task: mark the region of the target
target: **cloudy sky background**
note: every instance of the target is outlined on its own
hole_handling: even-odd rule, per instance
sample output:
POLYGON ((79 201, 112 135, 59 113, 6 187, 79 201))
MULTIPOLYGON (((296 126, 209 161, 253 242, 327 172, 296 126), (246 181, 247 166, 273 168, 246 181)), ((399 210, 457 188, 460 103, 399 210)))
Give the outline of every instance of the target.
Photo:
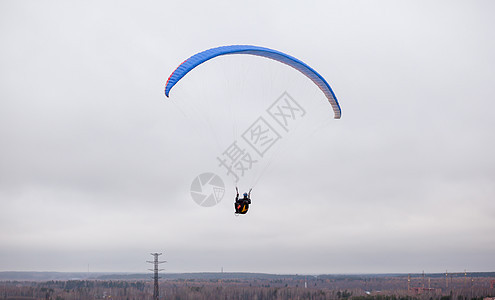
MULTIPOLYGON (((1 1, 0 14, 0 270, 146 272, 151 252, 163 252, 166 272, 225 271, 283 273, 353 273, 473 271, 495 271, 495 121, 494 117, 495 74, 494 1, 252 1, 248 4, 230 1, 204 2, 174 1, 96 1, 74 2, 48 1, 1 1), (193 177, 208 170, 224 176, 214 160, 236 136, 227 133, 244 129, 285 90, 309 112, 300 128, 287 135, 272 157, 261 162, 263 173, 253 190, 253 206, 247 216, 235 217, 232 210, 233 184, 226 179, 227 193, 221 203, 209 208, 198 206, 188 194, 193 177), (280 50, 306 61, 328 80, 342 105, 342 120, 332 120, 331 108, 309 80, 286 66, 262 58, 233 56, 212 61, 191 73, 173 89, 169 100, 162 93, 168 75, 188 56, 208 48, 232 44, 254 44, 280 50)), ((246 180, 240 188, 245 189, 251 184, 246 180)))

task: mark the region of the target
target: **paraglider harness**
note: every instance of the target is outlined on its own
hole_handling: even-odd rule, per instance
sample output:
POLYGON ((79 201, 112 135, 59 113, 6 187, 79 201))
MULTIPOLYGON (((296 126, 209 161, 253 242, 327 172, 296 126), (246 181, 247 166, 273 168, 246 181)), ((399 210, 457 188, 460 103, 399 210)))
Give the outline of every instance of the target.
POLYGON ((252 189, 249 190, 249 192, 244 194, 244 198, 239 198, 239 194, 237 186, 236 188, 236 192, 237 192, 234 205, 235 209, 235 214, 246 214, 249 208, 249 206, 251 203, 250 194, 252 189))

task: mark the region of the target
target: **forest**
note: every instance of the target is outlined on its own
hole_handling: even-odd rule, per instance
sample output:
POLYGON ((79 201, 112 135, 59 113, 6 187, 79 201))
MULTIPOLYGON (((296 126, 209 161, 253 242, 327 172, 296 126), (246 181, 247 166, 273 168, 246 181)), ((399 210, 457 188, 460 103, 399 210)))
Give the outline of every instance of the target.
MULTIPOLYGON (((159 299, 256 299, 260 300, 299 299, 370 300, 480 300, 495 296, 495 276, 452 274, 445 275, 435 274, 367 275, 282 275, 235 273, 198 273, 197 275, 191 274, 175 274, 159 280, 159 299)), ((63 300, 109 299, 138 300, 153 299, 154 282, 150 279, 132 279, 143 275, 113 275, 105 275, 100 278, 87 279, 34 281, 24 280, 0 280, 0 299, 46 299, 63 300)))

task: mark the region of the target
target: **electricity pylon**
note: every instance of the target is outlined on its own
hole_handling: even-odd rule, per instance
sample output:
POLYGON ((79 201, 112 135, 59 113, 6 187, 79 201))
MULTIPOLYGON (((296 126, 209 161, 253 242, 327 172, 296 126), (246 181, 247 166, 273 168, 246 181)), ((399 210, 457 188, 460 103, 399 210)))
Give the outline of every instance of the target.
POLYGON ((149 270, 154 272, 154 276, 152 277, 154 280, 154 285, 153 300, 158 300, 159 298, 159 292, 158 279, 160 278, 158 274, 158 272, 163 270, 164 269, 160 269, 159 270, 158 265, 167 261, 159 261, 158 258, 159 255, 162 255, 162 253, 152 253, 150 254, 154 256, 154 260, 152 261, 147 261, 148 263, 152 263, 154 264, 154 268, 149 270))

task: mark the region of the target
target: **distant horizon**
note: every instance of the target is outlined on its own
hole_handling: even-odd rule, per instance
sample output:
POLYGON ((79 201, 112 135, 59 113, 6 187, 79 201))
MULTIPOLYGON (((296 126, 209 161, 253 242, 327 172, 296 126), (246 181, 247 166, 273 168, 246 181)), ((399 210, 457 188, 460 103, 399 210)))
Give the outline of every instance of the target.
MULTIPOLYGON (((445 273, 380 273, 382 274, 372 273, 336 274, 302 274, 298 273, 288 274, 262 273, 250 272, 198 272, 176 273, 160 272, 159 275, 162 280, 226 280, 249 279, 269 280, 272 279, 285 279, 300 280, 307 277, 313 277, 323 279, 341 279, 352 278, 356 279, 371 278, 408 278, 416 280, 420 278, 440 279, 444 281, 445 273)), ((153 280, 153 272, 140 273, 126 272, 46 272, 12 271, 0 271, 0 281, 31 281, 35 282, 46 281, 95 280, 124 280, 147 281, 153 280)), ((448 279, 471 278, 495 278, 495 272, 475 272, 471 273, 457 272, 449 273, 448 279)))
MULTIPOLYGON (((495 273, 495 270, 489 271, 466 271, 468 270, 441 272, 384 272, 342 273, 288 273, 266 272, 236 271, 186 271, 182 272, 178 271, 170 272, 163 270, 158 273, 165 275, 168 274, 256 274, 279 275, 286 275, 295 276, 299 275, 306 276, 332 275, 338 276, 342 275, 347 276, 374 275, 420 275, 424 274, 426 275, 447 274, 451 275, 468 274, 488 274, 495 273)), ((136 274, 152 274, 152 271, 144 272, 116 271, 43 271, 15 271, 9 270, 1 271, 0 269, 0 274, 9 273, 51 273, 74 274, 125 274, 129 275, 136 274)))

